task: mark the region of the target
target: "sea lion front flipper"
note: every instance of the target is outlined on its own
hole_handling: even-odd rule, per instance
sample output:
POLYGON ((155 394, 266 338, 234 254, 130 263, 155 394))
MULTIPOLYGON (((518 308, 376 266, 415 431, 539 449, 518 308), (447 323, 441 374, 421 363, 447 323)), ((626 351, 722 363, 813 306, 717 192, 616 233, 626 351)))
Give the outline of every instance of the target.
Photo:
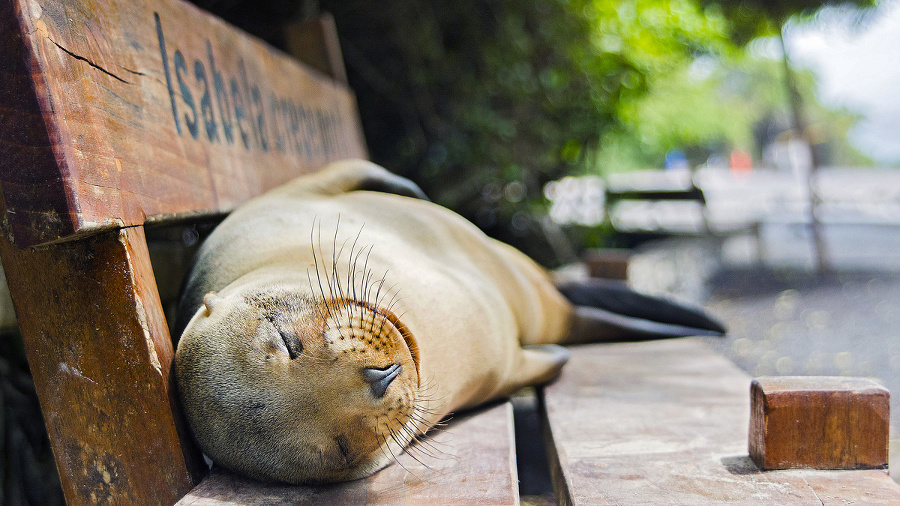
POLYGON ((385 175, 381 175, 360 180, 355 190, 373 191, 394 194, 418 199, 428 201, 430 200, 417 184, 406 178, 389 172, 385 175))
POLYGON ((725 326, 701 310, 661 298, 638 293, 621 284, 594 280, 587 282, 567 284, 558 287, 561 293, 577 307, 570 335, 565 342, 572 343, 650 339, 669 337, 700 336, 723 336, 726 332, 725 326))
POLYGON ((562 346, 551 344, 532 345, 521 347, 521 359, 514 371, 514 376, 511 380, 503 389, 500 396, 508 396, 525 386, 545 384, 557 377, 568 360, 570 356, 569 350, 562 346))
POLYGON ((359 159, 350 159, 332 163, 316 173, 301 177, 284 187, 285 191, 312 193, 321 195, 332 196, 353 191, 364 190, 395 194, 428 201, 428 197, 415 183, 408 179, 392 173, 380 166, 368 161, 359 159))

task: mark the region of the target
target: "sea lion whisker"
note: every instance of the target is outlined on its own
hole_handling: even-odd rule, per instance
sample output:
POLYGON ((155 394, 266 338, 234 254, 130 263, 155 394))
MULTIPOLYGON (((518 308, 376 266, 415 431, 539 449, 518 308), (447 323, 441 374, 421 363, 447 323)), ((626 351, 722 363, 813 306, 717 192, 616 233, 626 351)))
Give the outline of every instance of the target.
MULTIPOLYGON (((344 240, 339 250, 335 251, 337 248, 337 239, 340 222, 340 213, 338 216, 338 223, 335 230, 333 249, 333 274, 338 291, 338 294, 342 303, 345 307, 347 309, 348 317, 352 319, 352 307, 349 306, 348 300, 349 291, 350 287, 342 287, 340 283, 340 278, 338 272, 338 262, 350 238, 344 240)), ((352 259, 352 248, 351 250, 348 265, 352 259)), ((350 279, 348 274, 348 284, 350 279)))
MULTIPOLYGON (((375 323, 379 315, 379 311, 372 311, 372 314, 369 322, 368 323, 368 330, 370 333, 374 331, 375 327, 375 323)), ((373 304, 372 305, 374 307, 378 307, 373 304)))
MULTIPOLYGON (((439 414, 438 410, 434 410, 420 405, 416 405, 413 410, 413 413, 409 416, 421 416, 420 413, 426 415, 432 415, 434 416, 439 414)), ((422 419, 424 420, 424 416, 422 419)))
POLYGON ((365 254, 365 259, 363 267, 364 277, 363 283, 363 287, 366 289, 365 292, 368 293, 369 286, 369 282, 371 281, 372 272, 369 268, 369 262, 374 246, 374 244, 369 245, 368 249, 365 254))
MULTIPOLYGON (((386 281, 386 277, 389 271, 385 271, 378 285, 374 301, 372 302, 374 306, 378 307, 380 305, 379 302, 381 291, 386 281)), ((374 327, 375 317, 373 313, 372 327, 374 327)))
MULTIPOLYGON (((412 475, 417 477, 417 475, 405 466, 403 464, 400 460, 399 455, 395 454, 391 448, 386 436, 382 435, 382 448, 386 448, 390 454, 390 456, 393 460, 395 462, 408 473, 412 475)), ((393 435, 393 431, 389 427, 389 434, 394 442, 401 450, 401 454, 404 445, 397 442, 393 435)))
POLYGON ((415 409, 428 414, 436 415, 441 414, 426 407, 425 404, 437 403, 440 404, 447 399, 443 396, 439 397, 434 396, 432 392, 437 388, 436 378, 430 376, 422 380, 420 378, 420 384, 416 392, 415 405, 415 409))
MULTIPOLYGON (((380 448, 379 449, 384 456, 387 457, 396 462, 403 467, 399 462, 390 447, 387 440, 387 436, 381 433, 376 433, 376 437, 377 437, 380 444, 380 448)), ((387 431, 390 432, 389 426, 387 431)))
MULTIPOLYGON (((384 311, 388 314, 393 314, 394 307, 399 298, 398 294, 394 294, 391 299, 384 311)), ((379 336, 382 332, 387 319, 383 319, 377 333, 379 336)), ((408 336, 404 335, 405 340, 408 336)))
POLYGON ((400 293, 402 291, 402 287, 394 292, 394 288, 398 285, 394 283, 389 290, 393 292, 392 298, 386 306, 386 311, 391 314, 394 314, 396 304, 401 300, 400 293))
POLYGON ((448 460, 456 457, 451 452, 453 446, 444 444, 449 447, 447 451, 436 447, 432 444, 435 440, 430 436, 426 435, 422 435, 414 438, 409 448, 427 458, 433 460, 448 460))
MULTIPOLYGON (((402 286, 394 292, 391 300, 387 305, 387 310, 393 312, 394 307, 401 299, 400 293, 402 292, 402 286)), ((390 288, 392 291, 396 284, 390 288)))
POLYGON ((399 296, 399 294, 402 290, 402 287, 398 289, 395 288, 398 286, 399 282, 395 282, 389 287, 387 292, 385 293, 391 293, 392 295, 391 305, 399 296))
MULTIPOLYGON (((446 459, 449 455, 448 453, 438 450, 437 455, 425 449, 419 439, 413 437, 405 452, 412 457, 417 453, 424 460, 439 460, 446 459)), ((423 462, 419 459, 415 459, 421 463, 423 462)))
POLYGON ((404 450, 407 455, 418 463, 418 464, 427 469, 433 471, 434 467, 426 462, 427 458, 434 458, 424 453, 419 449, 412 446, 408 444, 404 450))
POLYGON ((443 420, 439 420, 436 422, 430 422, 431 418, 438 415, 435 413, 430 413, 419 409, 418 407, 414 407, 413 412, 406 415, 408 419, 414 422, 420 429, 423 434, 433 427, 446 425, 443 420), (429 417, 423 416, 425 415, 432 415, 429 417))
POLYGON ((446 444, 435 441, 433 437, 426 432, 418 433, 408 425, 404 425, 399 429, 408 435, 413 445, 409 448, 414 448, 427 457, 434 459, 442 458, 449 455, 449 454, 435 445, 442 444, 446 446, 446 444))
MULTIPOLYGON (((322 239, 321 235, 322 229, 321 221, 320 219, 318 230, 318 257, 322 260, 323 264, 323 269, 326 279, 326 284, 328 284, 329 279, 327 270, 324 264, 324 254, 322 250, 322 239)), ((329 291, 329 297, 333 296, 333 293, 330 284, 328 285, 329 291)), ((319 275, 318 266, 317 267, 317 276, 321 284, 321 276, 319 275)), ((314 249, 314 259, 315 257, 315 247, 314 249)), ((325 298, 324 293, 323 294, 323 298, 325 298)))
POLYGON ((374 301, 375 305, 380 306, 381 304, 382 290, 387 280, 387 276, 390 270, 386 270, 383 275, 379 283, 378 289, 376 293, 376 296, 374 301))
MULTIPOLYGON (((319 220, 318 234, 319 256, 322 260, 322 269, 329 292, 327 298, 322 290, 323 301, 327 306, 330 314, 332 314, 332 318, 336 317, 332 313, 337 311, 339 309, 328 301, 334 301, 335 297, 335 293, 332 280, 333 276, 328 273, 324 260, 324 253, 322 250, 323 241, 321 236, 322 228, 321 220, 319 220)), ((316 269, 321 289, 321 276, 319 273, 317 265, 316 269)), ((340 220, 340 214, 338 217, 338 227, 340 220)), ((315 259, 315 248, 313 248, 314 257, 315 259)), ((337 228, 335 233, 337 235, 337 228)))
POLYGON ((417 443, 429 448, 433 453, 438 454, 432 458, 440 458, 451 455, 451 451, 455 448, 453 444, 439 441, 434 437, 434 434, 445 433, 450 433, 449 429, 442 427, 430 428, 425 434, 422 434, 413 438, 417 443), (447 447, 447 450, 442 449, 447 447))
POLYGON ((348 262, 348 271, 347 275, 348 279, 348 292, 352 292, 352 297, 354 300, 358 300, 356 289, 356 276, 358 260, 361 252, 357 252, 355 259, 353 254, 356 250, 356 246, 358 242, 365 225, 363 224, 357 234, 351 246, 348 262))
MULTIPOLYGON (((370 300, 370 296, 372 285, 370 284, 372 280, 373 272, 368 266, 372 251, 373 251, 374 245, 370 245, 367 252, 363 268, 364 273, 363 278, 363 296, 367 304, 375 305, 370 300)), ((374 326, 375 316, 376 312, 373 311, 371 323, 368 328, 370 329, 374 326)))
MULTIPOLYGON (((325 298, 324 292, 319 271, 318 260, 316 253, 315 243, 313 235, 315 231, 317 216, 315 216, 313 220, 313 224, 310 230, 310 248, 312 252, 313 262, 317 277, 317 282, 319 287, 319 291, 324 301, 325 298)), ((312 293, 316 293, 315 292, 308 269, 307 270, 307 274, 311 290, 312 293)), ((319 222, 319 230, 321 235, 321 222, 319 222)), ((321 307, 319 307, 320 313, 321 313, 321 307)), ((320 315, 324 318, 324 314, 320 315)))
MULTIPOLYGON (((407 443, 403 443, 401 438, 398 441, 398 435, 395 431, 391 430, 390 435, 393 440, 399 447, 404 448, 404 452, 411 458, 424 467, 429 470, 433 469, 432 467, 421 460, 416 456, 414 452, 409 451, 411 447, 407 443)), ((414 474, 408 469, 404 467, 406 470, 412 474, 414 474)))
POLYGON ((411 440, 419 449, 418 450, 432 458, 439 458, 434 454, 443 455, 448 454, 435 445, 442 444, 446 446, 446 443, 442 443, 435 441, 433 437, 426 432, 417 434, 413 431, 406 428, 410 434, 411 440), (424 450, 428 448, 428 452, 424 450), (429 452, 435 452, 433 454, 429 452))
MULTIPOLYGON (((320 317, 327 322, 328 318, 332 317, 330 309, 327 304, 319 303, 317 302, 315 305, 317 311, 320 317)), ((322 302, 326 301, 325 300, 324 295, 324 291, 322 290, 321 279, 318 275, 318 268, 317 270, 317 277, 318 283, 322 297, 322 302)), ((308 280, 310 287, 310 291, 315 294, 315 289, 311 280, 311 275, 307 269, 307 274, 308 280)))

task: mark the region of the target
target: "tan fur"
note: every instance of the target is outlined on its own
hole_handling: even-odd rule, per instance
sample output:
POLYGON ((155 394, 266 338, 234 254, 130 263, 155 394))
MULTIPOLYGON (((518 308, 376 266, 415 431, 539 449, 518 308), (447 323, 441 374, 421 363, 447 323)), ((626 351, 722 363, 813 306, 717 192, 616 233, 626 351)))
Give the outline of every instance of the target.
POLYGON ((364 161, 346 161, 331 166, 316 175, 300 178, 241 207, 220 225, 203 246, 185 292, 180 311, 192 316, 183 333, 176 353, 176 374, 185 410, 200 447, 217 463, 260 479, 297 483, 338 481, 365 476, 390 463, 409 442, 451 412, 510 394, 522 386, 549 381, 560 371, 566 356, 553 347, 522 347, 562 341, 573 318, 573 307, 556 291, 545 272, 518 251, 491 240, 458 215, 428 202, 395 195, 354 190, 363 181, 397 179, 381 168, 364 161), (361 374, 364 367, 382 368, 394 363, 402 365, 402 373, 391 383, 383 399, 372 396, 361 374), (302 354, 291 360, 282 335, 295 336, 303 344, 302 354))

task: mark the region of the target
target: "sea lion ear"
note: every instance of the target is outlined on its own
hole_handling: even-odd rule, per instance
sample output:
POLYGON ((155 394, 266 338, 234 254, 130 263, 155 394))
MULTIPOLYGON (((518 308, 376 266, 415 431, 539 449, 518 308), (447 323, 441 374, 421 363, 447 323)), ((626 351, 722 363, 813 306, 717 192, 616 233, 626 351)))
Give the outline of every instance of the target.
POLYGON ((216 306, 218 306, 222 298, 218 296, 216 292, 212 291, 206 294, 203 299, 203 303, 205 307, 206 316, 209 316, 216 306))

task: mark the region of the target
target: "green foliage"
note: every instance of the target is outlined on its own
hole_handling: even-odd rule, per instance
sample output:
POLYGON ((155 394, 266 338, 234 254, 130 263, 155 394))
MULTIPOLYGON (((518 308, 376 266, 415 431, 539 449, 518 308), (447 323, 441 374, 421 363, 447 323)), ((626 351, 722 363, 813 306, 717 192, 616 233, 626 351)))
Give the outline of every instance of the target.
MULTIPOLYGON (((726 145, 748 149, 753 145, 752 123, 760 117, 760 110, 744 99, 727 85, 730 72, 710 59, 709 64, 717 66, 711 76, 700 76, 691 67, 685 66, 652 80, 647 94, 623 105, 620 112, 621 126, 605 134, 606 143, 598 156, 598 170, 603 173, 616 172, 636 168, 661 167, 666 153, 672 149, 692 150, 708 156, 709 146, 726 145)), ((691 160, 696 164, 703 160, 691 160)))
MULTIPOLYGON (((330 12, 335 16, 351 85, 356 93, 372 160, 419 183, 434 200, 459 212, 496 237, 518 246, 545 263, 552 263, 539 220, 545 214, 541 190, 545 182, 573 173, 602 172, 660 165, 666 150, 681 146, 702 156, 711 145, 747 147, 753 137, 752 125, 777 99, 731 95, 735 75, 718 68, 715 75, 699 78, 689 70, 698 57, 732 60, 741 53, 733 38, 742 15, 753 15, 753 26, 772 22, 752 2, 697 0, 476 0, 468 2, 411 2, 407 0, 263 0, 196 0, 278 45, 278 37, 262 29, 286 21, 286 13, 330 12)), ((790 12, 802 12, 811 2, 784 2, 790 12)))
POLYGON ((629 114, 634 115, 635 102, 659 85, 661 76, 680 74, 696 55, 732 52, 726 18, 712 10, 704 10, 693 0, 506 0, 459 3, 412 3, 400 0, 332 2, 321 0, 321 6, 336 16, 353 87, 357 92, 373 159, 417 181, 433 199, 464 214, 491 234, 529 250, 536 257, 544 250, 536 217, 543 214, 542 185, 572 172, 585 172, 595 164, 605 133, 621 129, 629 114))
POLYGON ((786 21, 793 16, 800 16, 809 15, 824 7, 838 5, 847 7, 868 8, 877 5, 877 0, 699 0, 701 4, 719 11, 730 20, 730 32, 734 41, 742 45, 749 43, 754 38, 767 36, 778 35, 786 21))
MULTIPOLYGON (((728 58, 695 60, 693 66, 685 66, 652 80, 647 93, 632 101, 624 103, 619 115, 620 124, 605 133, 595 163, 595 172, 606 174, 642 168, 662 167, 666 151, 676 149, 686 151, 693 165, 700 165, 711 153, 727 154, 730 149, 736 148, 753 153, 758 161, 762 158, 761 144, 780 132, 790 128, 790 106, 784 84, 782 61, 758 57, 742 52, 730 54, 728 58), (762 132, 767 126, 777 132, 762 132)), ((796 84, 801 95, 810 98, 807 102, 807 115, 817 142, 823 143, 823 163, 834 165, 866 165, 872 163, 846 143, 847 133, 860 117, 848 111, 828 109, 813 99, 817 84, 814 76, 808 72, 795 72, 796 84)))

